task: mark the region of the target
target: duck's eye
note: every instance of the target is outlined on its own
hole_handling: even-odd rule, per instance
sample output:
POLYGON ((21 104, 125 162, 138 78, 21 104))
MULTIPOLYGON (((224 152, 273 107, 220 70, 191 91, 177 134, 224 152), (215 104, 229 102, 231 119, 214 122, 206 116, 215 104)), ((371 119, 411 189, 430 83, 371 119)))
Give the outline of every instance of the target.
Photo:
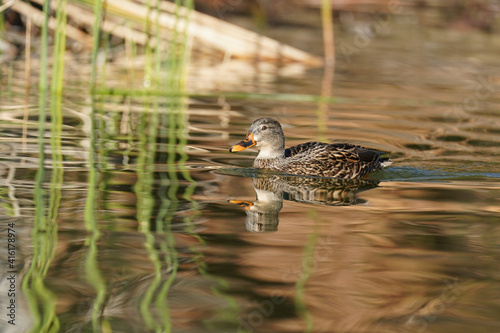
POLYGON ((260 129, 265 130, 267 129, 267 126, 264 126, 260 129))

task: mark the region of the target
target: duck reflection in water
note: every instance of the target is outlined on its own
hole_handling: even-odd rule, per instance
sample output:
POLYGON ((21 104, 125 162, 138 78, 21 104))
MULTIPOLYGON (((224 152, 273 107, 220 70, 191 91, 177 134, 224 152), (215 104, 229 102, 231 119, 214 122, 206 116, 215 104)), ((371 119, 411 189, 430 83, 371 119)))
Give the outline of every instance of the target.
POLYGON ((255 232, 262 232, 277 231, 279 220, 278 215, 283 206, 283 200, 314 204, 341 206, 364 204, 366 201, 356 197, 356 193, 368 190, 378 186, 378 181, 355 179, 344 179, 318 178, 260 174, 253 178, 253 184, 256 194, 257 200, 253 202, 237 200, 229 200, 232 204, 237 204, 245 208, 246 216, 246 227, 248 231, 255 232))

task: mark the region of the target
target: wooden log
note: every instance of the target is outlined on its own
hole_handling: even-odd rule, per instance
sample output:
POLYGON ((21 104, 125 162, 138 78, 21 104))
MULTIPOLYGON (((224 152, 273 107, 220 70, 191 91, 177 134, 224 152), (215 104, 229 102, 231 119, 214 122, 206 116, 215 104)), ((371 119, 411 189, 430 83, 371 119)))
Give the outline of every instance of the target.
POLYGON ((150 21, 154 27, 155 22, 159 23, 160 27, 172 31, 176 28, 179 33, 185 31, 189 37, 193 37, 198 41, 229 54, 234 57, 270 60, 276 60, 284 62, 297 61, 312 66, 322 66, 323 62, 322 58, 306 52, 232 24, 195 11, 188 12, 188 8, 178 7, 172 3, 163 1, 160 5, 162 12, 148 11, 146 6, 134 2, 123 0, 108 0, 106 10, 108 15, 112 14, 143 22, 150 21))
MULTIPOLYGON (((149 41, 158 45, 162 44, 154 40, 155 34, 147 30, 145 22, 151 22, 149 28, 153 29, 158 21, 160 28, 166 31, 181 33, 186 32, 188 38, 195 38, 194 49, 200 45, 207 45, 232 57, 265 60, 279 61, 284 63, 296 61, 312 66, 323 66, 323 59, 319 57, 227 22, 218 19, 165 1, 160 2, 160 11, 154 10, 148 10, 144 3, 139 3, 127 0, 106 0, 106 16, 100 29, 118 37, 143 45, 149 41), (154 38, 146 38, 149 32, 154 38)), ((94 19, 91 7, 86 8, 69 3, 67 7, 67 15, 75 22, 86 25, 92 26, 94 19)), ((43 19, 43 12, 23 2, 17 2, 11 7, 21 14, 32 18, 34 24, 40 25, 43 19)), ((81 43, 88 47, 92 46, 92 37, 75 27, 68 24, 66 30, 68 37, 81 43)), ((93 0, 77 0, 80 5, 87 6, 93 6, 93 0)), ((173 33, 166 33, 159 36, 164 40, 170 40, 173 33)), ((50 18, 49 27, 55 29, 55 19, 50 18)), ((32 0, 39 4, 43 4, 45 0, 32 0)), ((51 5, 56 6, 55 2, 51 5)))
MULTIPOLYGON (((12 9, 24 16, 30 17, 34 25, 40 26, 43 24, 44 16, 43 12, 35 8, 24 2, 19 1, 12 5, 12 9)), ((77 41, 81 43, 86 47, 91 47, 92 43, 92 37, 86 34, 82 31, 67 24, 66 29, 66 35, 71 39, 77 41)), ((56 22, 55 18, 50 17, 49 20, 49 29, 54 30, 56 29, 56 22)))

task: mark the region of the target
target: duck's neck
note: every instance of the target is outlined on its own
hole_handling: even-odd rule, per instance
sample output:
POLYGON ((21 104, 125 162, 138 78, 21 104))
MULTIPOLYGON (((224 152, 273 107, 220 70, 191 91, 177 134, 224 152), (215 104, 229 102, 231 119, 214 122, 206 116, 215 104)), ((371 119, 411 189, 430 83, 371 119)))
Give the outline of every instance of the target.
POLYGON ((285 150, 284 146, 277 149, 260 149, 259 153, 254 162, 253 166, 257 168, 268 168, 274 165, 280 164, 284 161, 285 157, 285 150))

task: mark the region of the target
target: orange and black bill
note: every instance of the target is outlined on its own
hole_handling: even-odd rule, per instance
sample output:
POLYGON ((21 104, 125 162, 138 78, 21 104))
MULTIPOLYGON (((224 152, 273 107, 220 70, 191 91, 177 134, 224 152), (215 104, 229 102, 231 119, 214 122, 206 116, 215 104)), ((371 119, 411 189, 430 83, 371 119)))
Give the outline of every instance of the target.
POLYGON ((230 203, 235 204, 236 204, 242 207, 246 210, 248 211, 254 204, 253 203, 248 201, 234 200, 229 200, 230 203))
POLYGON ((253 137, 253 133, 250 134, 242 141, 237 144, 232 146, 229 151, 232 152, 237 152, 242 151, 248 148, 253 147, 256 143, 256 142, 253 137))

